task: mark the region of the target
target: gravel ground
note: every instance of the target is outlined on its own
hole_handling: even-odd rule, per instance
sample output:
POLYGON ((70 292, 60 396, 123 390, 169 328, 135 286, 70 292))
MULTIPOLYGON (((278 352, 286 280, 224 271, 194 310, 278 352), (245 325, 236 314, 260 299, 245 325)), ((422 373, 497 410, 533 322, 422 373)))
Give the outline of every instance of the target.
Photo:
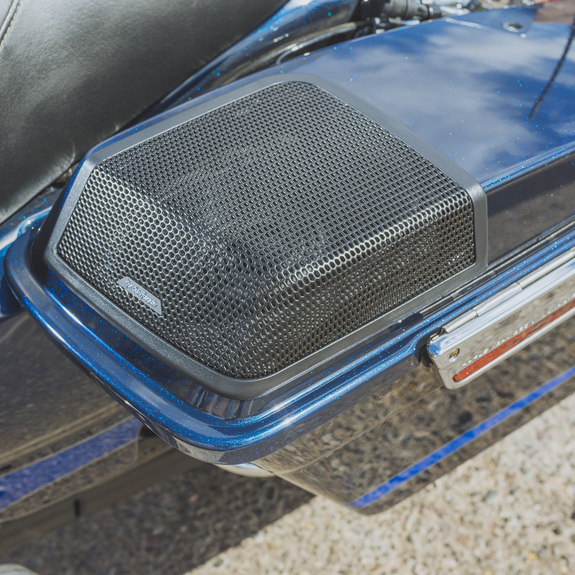
POLYGON ((238 477, 215 469, 207 473, 180 475, 0 557, 0 562, 19 562, 43 575, 214 574, 396 574, 536 574, 575 573, 575 396, 571 396, 488 450, 385 513, 365 518, 322 498, 316 498, 278 479, 257 480, 238 477))

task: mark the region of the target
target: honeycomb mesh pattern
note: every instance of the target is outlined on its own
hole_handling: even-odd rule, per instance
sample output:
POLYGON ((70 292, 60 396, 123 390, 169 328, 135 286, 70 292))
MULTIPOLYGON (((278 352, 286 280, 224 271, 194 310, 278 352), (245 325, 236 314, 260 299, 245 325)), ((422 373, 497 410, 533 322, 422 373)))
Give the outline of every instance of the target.
POLYGON ((240 379, 267 376, 336 340, 424 292, 472 265, 475 259, 473 205, 467 192, 413 149, 361 113, 318 87, 300 82, 278 83, 207 113, 104 160, 94 168, 68 222, 58 246, 58 254, 90 284, 147 328, 191 357, 221 373, 240 379), (116 283, 128 276, 162 302, 161 316, 116 283))

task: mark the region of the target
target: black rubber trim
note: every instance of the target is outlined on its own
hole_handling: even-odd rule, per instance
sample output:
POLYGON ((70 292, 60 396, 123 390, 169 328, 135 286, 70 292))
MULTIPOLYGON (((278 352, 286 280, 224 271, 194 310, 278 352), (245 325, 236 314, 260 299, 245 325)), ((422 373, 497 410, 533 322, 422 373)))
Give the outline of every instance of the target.
POLYGON ((428 305, 484 271, 487 265, 487 199, 482 187, 468 174, 446 157, 414 134, 359 98, 317 76, 298 74, 285 74, 256 81, 166 119, 101 149, 86 157, 78 172, 58 215, 51 222, 54 229, 42 231, 51 233, 43 256, 45 262, 69 288, 113 325, 159 359, 191 377, 194 381, 219 394, 234 399, 249 399, 265 394, 271 390, 301 377, 307 372, 314 372, 348 354, 394 322, 428 305), (240 379, 223 375, 191 358, 140 324, 105 297, 69 267, 57 254, 57 245, 93 168, 105 159, 201 115, 274 84, 291 81, 304 82, 321 88, 367 116, 418 152, 465 189, 472 199, 474 214, 476 261, 474 265, 388 313, 336 341, 269 376, 253 379, 240 379))

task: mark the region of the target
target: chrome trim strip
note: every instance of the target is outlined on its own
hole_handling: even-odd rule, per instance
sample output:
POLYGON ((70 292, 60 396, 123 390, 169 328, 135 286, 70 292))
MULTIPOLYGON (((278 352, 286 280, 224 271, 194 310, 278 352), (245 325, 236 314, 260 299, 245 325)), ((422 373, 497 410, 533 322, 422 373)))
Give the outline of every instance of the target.
POLYGON ((479 317, 483 315, 500 304, 504 302, 513 296, 521 292, 522 290, 521 286, 516 282, 515 282, 503 290, 493 297, 478 305, 473 308, 476 312, 479 317))
POLYGON ((477 317, 478 317, 478 312, 474 309, 472 309, 467 312, 443 327, 443 331, 446 333, 450 333, 477 317))
POLYGON ((538 270, 528 275, 524 278, 520 279, 517 283, 524 289, 536 281, 540 279, 565 263, 566 263, 575 257, 575 250, 571 249, 542 267, 538 270))
POLYGON ((575 258, 575 249, 569 249, 560 256, 554 259, 534 272, 515 282, 492 298, 476 306, 461 316, 443 326, 442 332, 446 333, 450 333, 477 317, 485 313, 500 303, 524 289, 553 271, 563 264, 568 262, 575 258))

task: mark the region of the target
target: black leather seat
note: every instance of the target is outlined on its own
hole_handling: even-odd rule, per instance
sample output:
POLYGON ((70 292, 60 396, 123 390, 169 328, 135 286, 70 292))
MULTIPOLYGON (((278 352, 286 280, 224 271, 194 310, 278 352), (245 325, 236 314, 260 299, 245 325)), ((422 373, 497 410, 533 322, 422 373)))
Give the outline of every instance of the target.
POLYGON ((154 0, 94 0, 79 2, 60 0, 0 0, 0 222, 5 220, 72 165, 91 147, 117 131, 277 10, 286 0, 173 0, 161 2, 154 0))

